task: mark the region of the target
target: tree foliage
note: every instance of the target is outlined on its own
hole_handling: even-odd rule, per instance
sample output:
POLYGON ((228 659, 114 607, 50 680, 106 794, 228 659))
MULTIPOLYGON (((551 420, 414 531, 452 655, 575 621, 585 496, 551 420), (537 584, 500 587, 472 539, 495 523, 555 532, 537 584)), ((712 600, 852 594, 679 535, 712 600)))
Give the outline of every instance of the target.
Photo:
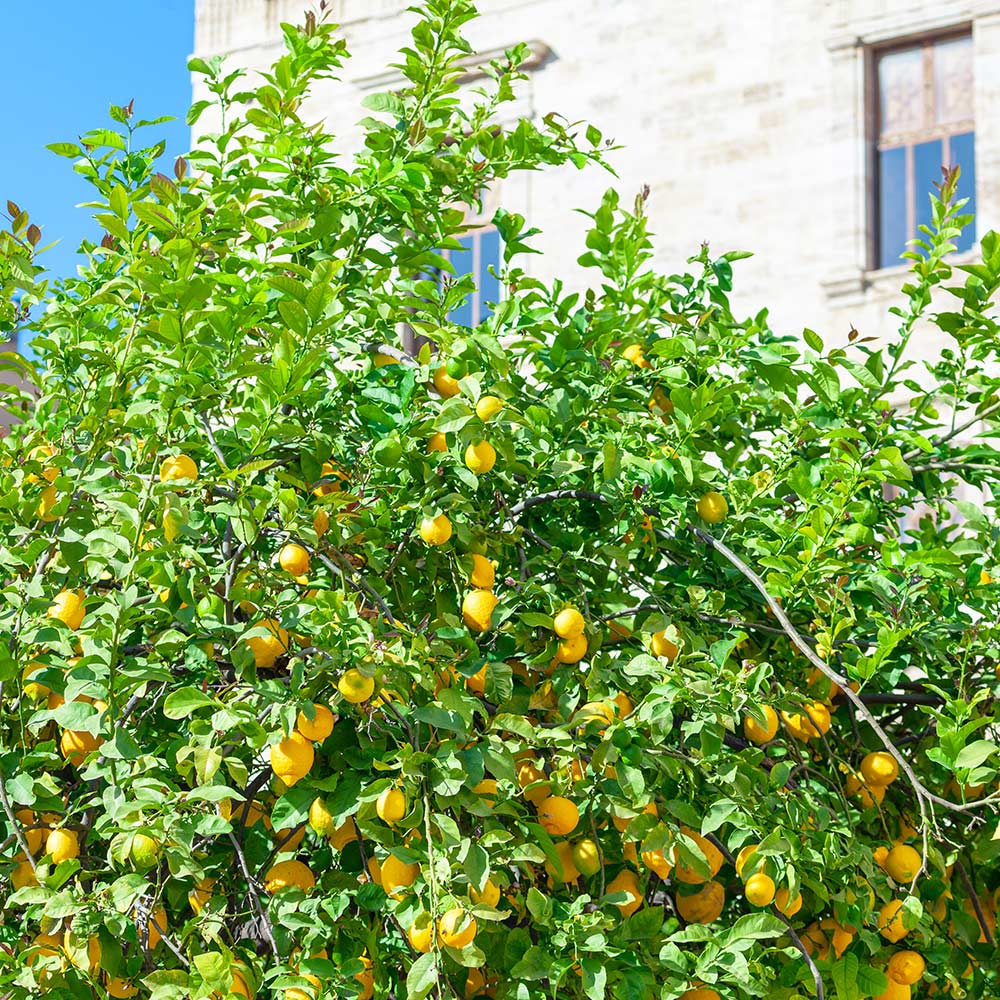
POLYGON ((369 98, 363 151, 349 163, 304 109, 311 86, 336 74, 348 55, 332 24, 283 25, 286 52, 261 80, 194 59, 211 95, 188 118, 210 111, 221 125, 166 177, 131 108, 112 108, 112 125, 53 148, 91 181, 101 244, 84 244, 80 275, 47 288, 18 206, 0 240, 0 326, 31 320, 38 393, 9 390, 21 420, 0 444, 0 624, 1 994, 14 997, 318 997, 677 998, 910 997, 905 980, 927 962, 911 993, 995 996, 996 585, 997 345, 991 302, 1000 281, 1000 238, 986 234, 980 264, 957 266, 947 258, 964 219, 950 173, 933 199, 934 222, 914 247, 896 339, 772 331, 766 310, 740 319, 729 305, 737 253, 700 252, 675 276, 655 271, 642 194, 629 206, 610 191, 593 214, 580 264, 595 280, 584 293, 527 274, 531 221, 500 209, 503 299, 475 330, 447 319, 473 288, 445 259, 486 190, 512 172, 562 164, 602 169, 602 135, 553 115, 501 127, 526 50, 493 61, 472 98, 460 97, 467 0, 427 0, 399 64, 405 87, 369 98), (915 362, 912 341, 934 325, 950 346, 929 364, 915 362))

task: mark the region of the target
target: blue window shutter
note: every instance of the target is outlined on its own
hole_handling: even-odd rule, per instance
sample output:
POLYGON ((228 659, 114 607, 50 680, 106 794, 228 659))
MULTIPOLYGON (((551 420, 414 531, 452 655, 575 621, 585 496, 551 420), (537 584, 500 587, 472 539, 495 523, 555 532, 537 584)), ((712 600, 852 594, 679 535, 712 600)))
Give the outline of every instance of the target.
MULTIPOLYGON (((467 236, 460 239, 462 249, 450 251, 450 259, 456 280, 473 273, 474 259, 473 246, 474 236, 467 236)), ((459 325, 469 327, 473 326, 473 304, 471 295, 467 295, 462 305, 452 311, 449 315, 450 320, 459 325)))
MULTIPOLYGON (((975 136, 974 131, 950 137, 950 165, 958 165, 962 168, 957 190, 957 199, 968 198, 968 202, 961 214, 976 214, 975 136)), ((976 235, 976 226, 975 221, 964 229, 961 235, 955 242, 957 251, 969 250, 975 245, 976 235)))
POLYGON ((501 261, 500 236, 497 230, 491 229, 482 233, 480 237, 480 257, 479 290, 480 307, 479 316, 480 321, 487 319, 492 313, 491 303, 498 303, 500 296, 500 286, 499 279, 490 273, 490 267, 499 274, 501 261))
POLYGON ((883 268, 898 265, 908 237, 907 225, 906 150, 903 146, 879 152, 879 234, 878 267, 883 268))

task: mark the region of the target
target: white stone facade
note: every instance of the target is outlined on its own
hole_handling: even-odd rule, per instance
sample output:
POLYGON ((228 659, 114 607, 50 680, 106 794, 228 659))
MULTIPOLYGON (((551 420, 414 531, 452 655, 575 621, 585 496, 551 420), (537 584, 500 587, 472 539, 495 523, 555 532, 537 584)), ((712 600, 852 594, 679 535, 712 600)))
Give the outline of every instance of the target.
MULTIPOLYGON (((872 271, 870 256, 871 137, 866 123, 872 45, 955 27, 971 28, 974 52, 978 234, 1000 225, 1000 17, 1000 0, 748 0, 734 5, 713 0, 696 4, 660 0, 480 0, 481 19, 470 26, 470 39, 484 53, 529 40, 538 60, 523 91, 518 112, 539 115, 556 110, 571 120, 591 121, 625 148, 611 155, 618 179, 597 170, 568 170, 514 178, 498 193, 501 201, 544 231, 536 243, 545 253, 525 261, 539 276, 573 278, 587 220, 573 210, 594 208, 606 186, 618 186, 626 205, 645 183, 652 188, 648 206, 660 266, 672 274, 707 239, 715 252, 749 248, 756 256, 736 265, 736 305, 749 313, 767 305, 775 331, 796 334, 806 325, 820 333, 828 345, 844 343, 852 324, 864 335, 882 336, 894 322, 886 307, 899 299, 900 269, 872 271)), ((395 85, 387 70, 412 23, 407 0, 330 0, 352 54, 343 79, 315 95, 315 110, 347 144, 356 143, 363 95, 395 85)), ((300 20, 314 0, 198 0, 195 52, 202 56, 224 53, 248 69, 265 68, 280 50, 280 22, 300 20)), ((932 357, 938 345, 928 340, 925 352, 932 357)))

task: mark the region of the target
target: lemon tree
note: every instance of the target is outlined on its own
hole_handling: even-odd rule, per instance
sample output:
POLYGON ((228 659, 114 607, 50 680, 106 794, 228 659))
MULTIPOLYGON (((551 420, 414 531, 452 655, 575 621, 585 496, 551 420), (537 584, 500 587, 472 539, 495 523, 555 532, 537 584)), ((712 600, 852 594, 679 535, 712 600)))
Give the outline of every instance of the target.
POLYGON ((210 97, 190 110, 217 125, 168 175, 158 171, 154 124, 113 107, 110 125, 52 147, 89 180, 100 242, 83 246, 78 276, 49 285, 28 215, 12 202, 0 244, 0 326, 31 329, 39 366, 11 357, 38 390, 6 389, 17 422, 0 442, 0 899, 0 996, 96 998, 610 998, 706 1000, 997 996, 997 620, 996 439, 1000 402, 993 298, 1000 283, 1000 239, 986 233, 975 264, 947 257, 965 218, 947 173, 911 262, 894 340, 876 344, 862 331, 774 330, 765 310, 743 317, 729 303, 737 254, 701 249, 674 275, 655 270, 643 203, 608 193, 592 213, 577 275, 547 284, 531 273, 532 220, 500 209, 502 299, 474 330, 448 319, 473 288, 445 259, 486 192, 516 170, 603 168, 607 143, 596 129, 551 115, 509 124, 525 48, 507 51, 460 100, 473 7, 464 0, 427 0, 398 62, 405 86, 366 98, 363 152, 348 160, 309 112, 308 91, 350 70, 337 28, 313 17, 283 28, 285 53, 259 78, 195 59, 210 97), (913 348, 932 329, 948 346, 929 364, 916 363, 913 348))

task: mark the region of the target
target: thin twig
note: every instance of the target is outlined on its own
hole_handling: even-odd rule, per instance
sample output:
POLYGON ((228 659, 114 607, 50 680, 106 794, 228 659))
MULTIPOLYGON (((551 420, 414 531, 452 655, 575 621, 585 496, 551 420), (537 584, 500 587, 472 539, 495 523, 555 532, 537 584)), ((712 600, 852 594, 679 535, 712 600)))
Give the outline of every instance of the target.
POLYGON ((966 869, 960 860, 956 860, 955 865, 970 897, 978 922, 989 945, 994 945, 994 937, 986 918, 979 898, 976 892, 966 869))
MULTIPOLYGON (((20 824, 17 820, 11 806, 6 786, 6 780, 1 767, 0 770, 0 803, 21 849, 25 855, 34 873, 37 868, 36 861, 30 849, 26 838, 20 824)), ((3 683, 0 681, 0 703, 2 703, 3 695, 3 683)))
POLYGON ((399 349, 386 344, 381 344, 374 342, 365 342, 360 345, 363 351, 372 354, 383 354, 408 367, 419 367, 418 363, 415 359, 405 352, 399 349))
POLYGON ((262 905, 254 878, 250 874, 241 844, 231 831, 228 835, 236 853, 239 864, 247 884, 250 895, 260 918, 274 957, 276 961, 280 961, 280 953, 273 935, 270 919, 262 905))
POLYGON ((211 448, 217 459, 222 467, 223 471, 229 471, 229 467, 224 455, 215 437, 214 432, 206 415, 201 414, 200 418, 211 448))

